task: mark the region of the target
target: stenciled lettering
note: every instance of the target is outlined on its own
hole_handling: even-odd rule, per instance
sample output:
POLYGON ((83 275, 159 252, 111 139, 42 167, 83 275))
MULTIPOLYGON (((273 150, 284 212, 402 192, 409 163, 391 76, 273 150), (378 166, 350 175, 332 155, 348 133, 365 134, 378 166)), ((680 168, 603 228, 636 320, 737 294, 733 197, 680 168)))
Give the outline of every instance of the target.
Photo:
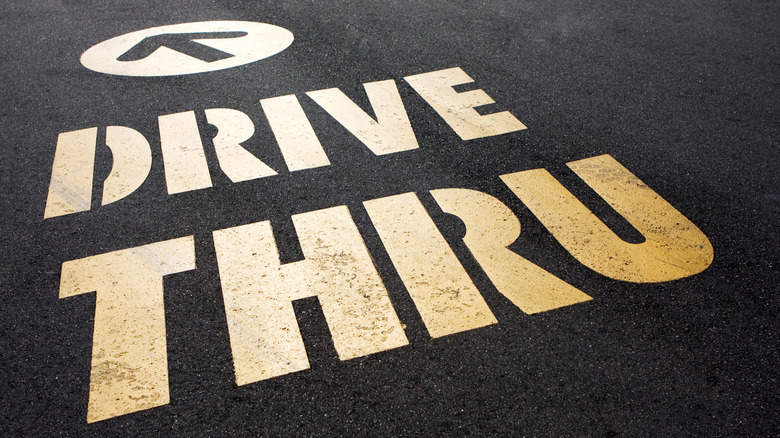
MULTIPOLYGON (((363 84, 374 115, 369 115, 337 88, 312 91, 305 93, 377 156, 418 149, 419 145, 395 81, 385 80, 363 84)), ((507 111, 481 116, 474 108, 495 102, 481 89, 458 94, 452 87, 473 81, 460 67, 440 71, 410 76, 405 79, 462 138, 469 139, 498 135, 525 129, 524 125, 507 111)), ((44 219, 90 210, 97 141, 97 127, 60 133, 57 143, 45 211, 44 219)), ((157 116, 167 194, 171 195, 209 188, 213 185, 195 110, 157 116)), ((329 160, 296 96, 288 95, 259 100, 289 172, 331 165, 329 160)), ((230 108, 204 109, 207 122, 218 129, 213 144, 219 167, 233 183, 277 175, 279 171, 270 167, 243 146, 255 134, 255 124, 246 113, 230 108)), ((115 202, 131 194, 143 184, 151 168, 151 149, 148 141, 142 134, 128 127, 116 126, 107 128, 106 145, 112 150, 113 170, 104 184, 103 205, 115 202)))
MULTIPOLYGON (((291 302, 298 299, 317 296, 340 360, 347 360, 408 345, 408 340, 383 281, 346 205, 293 215, 293 220, 305 259, 282 265, 269 220, 213 231, 213 235, 237 385, 243 385, 309 368, 309 362, 291 302)), ((168 374, 162 276, 195 269, 194 238, 190 236, 65 262, 62 267, 60 298, 96 291, 96 298, 88 422, 97 421, 169 403, 168 374)), ((712 261, 712 246, 703 232, 614 159, 605 155, 567 163, 577 174, 646 237, 646 243, 630 244, 622 241, 543 168, 499 176, 575 259, 607 277, 630 282, 665 282, 702 272, 712 261)), ((497 322, 478 289, 414 192, 362 202, 393 264, 432 338, 484 327, 497 322)), ((500 200, 481 191, 459 188, 442 188, 429 192, 444 212, 458 217, 467 227, 463 242, 499 292, 528 315, 588 301, 592 297, 509 249, 521 234, 518 217, 500 200)), ((75 150, 91 143, 93 134, 87 130, 62 139, 75 150)))

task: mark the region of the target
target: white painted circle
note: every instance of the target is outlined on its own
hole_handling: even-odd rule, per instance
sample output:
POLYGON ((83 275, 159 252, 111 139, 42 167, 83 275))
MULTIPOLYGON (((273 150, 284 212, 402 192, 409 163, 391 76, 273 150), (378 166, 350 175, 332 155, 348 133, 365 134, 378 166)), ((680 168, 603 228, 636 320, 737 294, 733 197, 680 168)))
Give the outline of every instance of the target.
POLYGON ((205 21, 162 26, 131 32, 102 42, 90 48, 81 55, 80 62, 87 68, 94 71, 114 75, 148 77, 182 75, 214 71, 240 66, 266 58, 283 51, 293 42, 294 36, 290 31, 281 27, 265 23, 238 21, 205 21), (163 35, 216 33, 221 32, 245 32, 245 35, 232 38, 193 38, 192 41, 232 55, 231 57, 210 62, 199 59, 164 46, 160 46, 149 55, 141 59, 130 61, 119 61, 118 58, 147 38, 163 35))

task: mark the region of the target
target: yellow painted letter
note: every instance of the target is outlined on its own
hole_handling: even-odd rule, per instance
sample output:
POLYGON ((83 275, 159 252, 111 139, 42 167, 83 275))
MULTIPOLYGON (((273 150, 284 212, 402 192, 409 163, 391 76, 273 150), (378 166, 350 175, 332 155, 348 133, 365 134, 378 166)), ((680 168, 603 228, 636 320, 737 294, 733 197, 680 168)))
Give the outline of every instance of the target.
POLYGON ((96 291, 96 297, 91 374, 87 421, 90 423, 167 404, 169 400, 168 371, 163 293, 163 276, 195 269, 194 241, 191 236, 65 262, 62 267, 60 298, 96 291))
MULTIPOLYGON (((97 127, 65 133, 59 135, 44 218, 48 218, 83 211, 89 210, 91 205, 97 134, 97 127)), ((109 126, 106 130, 106 145, 110 148, 113 159, 112 168, 103 185, 102 205, 113 203, 127 196, 138 188, 146 179, 151 168, 152 160, 151 150, 148 142, 143 135, 133 129, 122 126, 109 126)))
POLYGON ((151 169, 152 157, 150 145, 144 136, 136 130, 121 126, 109 126, 106 131, 106 145, 110 148, 113 158, 112 170, 106 179, 103 188, 102 205, 106 205, 117 201, 127 196, 138 188, 146 179, 151 169))
POLYGON ((530 314, 547 311, 553 309, 590 300, 589 296, 507 248, 519 237, 521 228, 519 221, 509 208, 497 199, 482 192, 464 189, 439 189, 430 192, 444 212, 455 215, 463 221, 466 227, 466 233, 463 240, 475 258, 498 290, 523 311, 530 314))
POLYGON ((496 323, 496 319, 468 275, 415 194, 409 193, 364 202, 365 207, 394 265, 411 296, 431 336, 435 338, 496 323))
POLYGON ((159 116, 158 120, 166 183, 168 193, 172 194, 212 187, 212 183, 194 111, 159 116))
POLYGON ((59 134, 56 148, 48 194, 44 215, 44 219, 89 210, 91 205, 92 187, 97 136, 97 127, 59 134))
POLYGON ((366 113, 340 90, 336 88, 307 92, 309 96, 370 149, 375 155, 381 155, 410 150, 418 148, 418 144, 396 85, 392 79, 364 84, 365 90, 376 116, 376 121, 366 113))
POLYGON ((308 119, 295 95, 282 96, 260 100, 261 105, 271 127, 288 168, 291 172, 306 169, 327 166, 330 162, 315 133, 308 119))
POLYGON ((643 243, 634 244, 623 241, 592 213, 544 169, 539 169, 503 175, 502 179, 565 248, 580 262, 605 276, 619 280, 640 283, 671 281, 696 274, 707 268, 713 260, 713 249, 707 237, 689 220, 610 156, 604 155, 568 163, 569 167, 646 238, 643 243))
POLYGON ((346 207, 342 206, 292 216, 305 259, 282 266, 269 221, 215 231, 213 235, 219 268, 237 384, 242 385, 302 370, 310 367, 291 301, 312 296, 318 297, 340 359, 345 360, 407 345, 408 341, 365 245, 346 207))
POLYGON ((213 142, 220 167, 232 182, 238 182, 276 175, 277 173, 254 155, 240 145, 251 137, 255 130, 252 120, 244 113, 237 110, 225 108, 205 109, 207 122, 217 127, 218 132, 213 142))
POLYGON ((451 87, 459 85, 474 82, 462 69, 457 67, 444 70, 410 76, 405 79, 433 108, 453 129, 463 140, 468 140, 502 134, 526 129, 525 125, 507 111, 485 115, 481 115, 473 108, 494 103, 493 99, 480 89, 458 93, 451 87))

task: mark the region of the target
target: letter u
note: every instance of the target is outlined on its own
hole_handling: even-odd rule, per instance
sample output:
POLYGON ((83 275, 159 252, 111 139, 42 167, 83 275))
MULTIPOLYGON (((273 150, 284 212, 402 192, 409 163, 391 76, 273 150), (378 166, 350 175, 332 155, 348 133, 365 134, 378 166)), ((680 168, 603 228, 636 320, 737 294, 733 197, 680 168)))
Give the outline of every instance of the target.
POLYGON ((609 155, 604 155, 567 163, 571 169, 645 237, 645 242, 633 244, 623 241, 567 190, 546 170, 538 169, 503 175, 500 177, 563 246, 579 261, 593 270, 616 280, 640 283, 666 282, 694 275, 706 269, 713 261, 713 248, 707 237, 688 219, 609 155))

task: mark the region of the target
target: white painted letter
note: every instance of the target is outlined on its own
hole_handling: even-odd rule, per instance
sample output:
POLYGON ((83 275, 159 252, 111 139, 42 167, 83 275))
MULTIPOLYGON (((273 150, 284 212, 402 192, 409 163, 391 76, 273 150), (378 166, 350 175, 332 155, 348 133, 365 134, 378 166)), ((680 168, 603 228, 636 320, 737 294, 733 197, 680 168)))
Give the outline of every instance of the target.
POLYGON ((218 128, 218 132, 213 142, 220 167, 232 182, 238 182, 276 175, 277 173, 254 155, 240 145, 251 137, 255 130, 252 120, 244 113, 238 110, 223 108, 205 110, 207 121, 218 128))
POLYGON ((457 67, 444 70, 410 76, 404 78, 433 108, 453 129, 463 140, 467 140, 498 135, 526 129, 525 125, 507 111, 485 115, 481 115, 473 108, 494 103, 493 99, 480 89, 459 93, 455 91, 452 87, 459 85, 474 82, 462 69, 457 67))
POLYGON ((169 393, 164 302, 163 297, 163 276, 195 269, 194 239, 190 236, 65 262, 62 267, 60 299, 95 291, 96 295, 91 375, 87 420, 90 423, 167 404, 170 400, 169 393))
POLYGON ((307 92, 309 96, 370 149, 375 155, 381 155, 415 149, 419 147, 407 114, 394 80, 386 80, 364 84, 365 91, 376 116, 376 121, 366 113, 340 90, 336 88, 307 92))

